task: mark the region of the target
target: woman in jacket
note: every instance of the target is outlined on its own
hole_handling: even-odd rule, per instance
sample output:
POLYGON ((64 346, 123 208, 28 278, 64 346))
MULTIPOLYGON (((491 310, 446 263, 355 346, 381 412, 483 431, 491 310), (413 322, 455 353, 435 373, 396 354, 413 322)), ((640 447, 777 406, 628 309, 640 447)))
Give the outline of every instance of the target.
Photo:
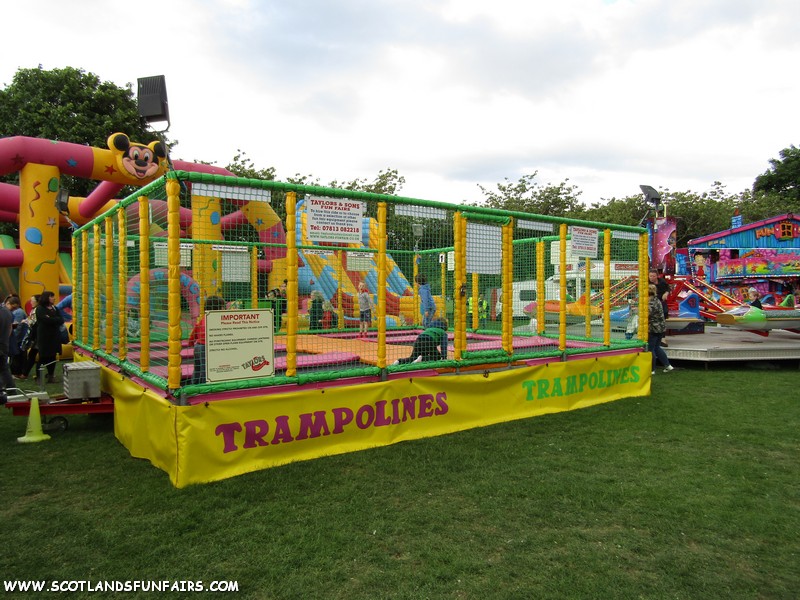
POLYGON ((36 341, 39 355, 37 367, 37 374, 43 366, 47 369, 47 383, 55 383, 54 373, 56 365, 57 355, 61 353, 60 328, 64 321, 53 303, 54 294, 50 291, 43 291, 35 310, 36 322, 36 341))
POLYGON ((23 321, 26 325, 27 329, 22 340, 22 349, 24 354, 22 370, 17 378, 22 380, 27 379, 31 370, 37 362, 38 354, 36 331, 37 332, 39 328, 35 326, 36 322, 36 314, 35 310, 41 296, 39 293, 30 297, 30 304, 31 308, 27 318, 23 321))

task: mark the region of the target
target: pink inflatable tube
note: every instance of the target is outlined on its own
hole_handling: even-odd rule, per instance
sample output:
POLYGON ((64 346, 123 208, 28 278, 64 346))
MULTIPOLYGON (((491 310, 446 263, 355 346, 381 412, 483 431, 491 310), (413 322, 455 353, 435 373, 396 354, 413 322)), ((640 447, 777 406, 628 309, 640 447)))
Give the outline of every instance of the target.
POLYGON ((6 211, 15 213, 19 213, 20 201, 20 195, 18 186, 0 182, 0 211, 6 211))
MULTIPOLYGON (((53 166, 58 168, 61 174, 69 175, 91 180, 94 168, 95 152, 104 153, 111 151, 73 143, 21 136, 0 138, 0 176, 17 172, 29 163, 53 166)), ((80 205, 78 211, 83 218, 92 218, 98 210, 117 195, 124 185, 110 181, 103 181, 80 205)), ((188 171, 230 176, 235 175, 226 169, 219 167, 176 160, 173 164, 175 169, 188 171)), ((0 192, 0 202, 9 202, 8 190, 0 192)), ((16 197, 16 210, 19 211, 19 194, 17 190, 16 197)))
POLYGON ((0 249, 0 268, 18 267, 22 265, 24 256, 22 250, 16 249, 0 249))
POLYGON ((0 176, 16 172, 29 163, 55 166, 64 174, 85 178, 91 178, 94 160, 94 155, 92 147, 68 142, 58 142, 45 139, 19 136, 5 138, 0 138, 0 176))

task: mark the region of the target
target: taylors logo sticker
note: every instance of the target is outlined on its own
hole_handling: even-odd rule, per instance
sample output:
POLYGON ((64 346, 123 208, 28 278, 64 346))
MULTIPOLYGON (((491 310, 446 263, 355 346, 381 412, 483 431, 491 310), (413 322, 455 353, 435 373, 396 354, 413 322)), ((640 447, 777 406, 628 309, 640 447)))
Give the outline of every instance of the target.
POLYGON ((252 359, 244 363, 241 367, 245 370, 249 368, 256 372, 270 365, 270 363, 263 354, 262 356, 256 356, 252 359))

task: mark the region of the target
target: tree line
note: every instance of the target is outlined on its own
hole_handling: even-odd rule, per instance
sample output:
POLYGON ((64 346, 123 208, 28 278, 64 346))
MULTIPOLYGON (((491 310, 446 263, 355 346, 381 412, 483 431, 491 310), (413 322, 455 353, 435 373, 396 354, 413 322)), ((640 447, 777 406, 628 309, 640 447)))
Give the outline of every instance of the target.
MULTIPOLYGON (((105 147, 108 134, 119 131, 128 134, 131 139, 148 140, 155 136, 140 118, 131 83, 123 87, 101 81, 98 76, 73 67, 46 70, 39 68, 19 69, 10 84, 0 91, 0 137, 19 136, 39 137, 101 147, 105 147)), ((779 157, 771 159, 769 169, 755 178, 752 188, 730 193, 720 181, 704 192, 659 190, 669 215, 679 219, 677 246, 682 247, 691 239, 730 228, 731 218, 737 211, 747 223, 789 212, 800 213, 800 149, 793 145, 779 151, 779 157)), ((588 204, 581 201, 581 191, 567 180, 557 183, 540 184, 535 171, 514 181, 506 179, 491 189, 478 185, 484 198, 474 204, 496 208, 625 225, 639 225, 652 209, 642 194, 602 200, 588 204)), ((282 180, 292 183, 316 185, 399 196, 406 179, 395 169, 381 170, 373 179, 365 178, 322 183, 311 175, 296 174, 282 180)), ((271 180, 278 179, 275 167, 259 167, 240 149, 225 167, 238 176, 271 180)), ((65 182, 73 196, 87 195, 95 183, 83 180, 65 182)), ((282 196, 278 193, 273 201, 278 214, 282 213, 282 196)), ((169 146, 176 147, 180 141, 164 139, 169 146)))

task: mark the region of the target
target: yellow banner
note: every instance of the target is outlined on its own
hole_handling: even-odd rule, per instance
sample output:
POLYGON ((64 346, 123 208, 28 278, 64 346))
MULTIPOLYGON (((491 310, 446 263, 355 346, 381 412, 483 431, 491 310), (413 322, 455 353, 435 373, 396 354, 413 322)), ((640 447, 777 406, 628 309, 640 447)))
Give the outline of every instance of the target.
MULTIPOLYGON (((651 354, 641 353, 561 362, 510 371, 401 379, 346 387, 310 390, 295 394, 265 396, 229 401, 212 402, 186 407, 168 407, 144 398, 136 414, 137 432, 124 441, 125 445, 137 438, 137 447, 157 439, 177 441, 177 462, 168 471, 176 487, 217 480, 295 461, 354 451, 550 413, 577 409, 622 398, 649 395, 651 354), (164 414, 165 410, 175 414, 174 431, 158 432, 159 427, 170 429, 174 421, 164 414), (151 407, 156 414, 148 418, 151 407)), ((145 456, 163 469, 164 443, 145 456)))
POLYGON ((142 388, 142 387, 103 368, 101 384, 105 390, 111 390, 114 398, 114 415, 115 435, 134 457, 148 459, 156 466, 170 474, 173 484, 177 486, 176 466, 178 449, 175 437, 175 421, 181 407, 175 406, 164 398, 142 388))

